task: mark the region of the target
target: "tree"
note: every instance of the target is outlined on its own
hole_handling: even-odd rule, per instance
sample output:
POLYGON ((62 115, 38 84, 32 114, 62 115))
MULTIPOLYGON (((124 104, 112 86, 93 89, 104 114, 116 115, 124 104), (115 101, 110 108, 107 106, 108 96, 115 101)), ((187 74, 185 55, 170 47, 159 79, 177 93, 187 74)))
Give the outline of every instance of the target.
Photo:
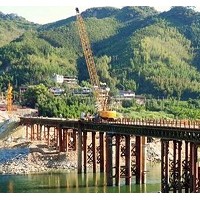
POLYGON ((38 107, 38 105, 50 96, 50 94, 48 90, 48 88, 47 88, 42 84, 37 85, 29 86, 28 88, 25 92, 23 98, 23 105, 28 106, 26 107, 34 108, 38 107))

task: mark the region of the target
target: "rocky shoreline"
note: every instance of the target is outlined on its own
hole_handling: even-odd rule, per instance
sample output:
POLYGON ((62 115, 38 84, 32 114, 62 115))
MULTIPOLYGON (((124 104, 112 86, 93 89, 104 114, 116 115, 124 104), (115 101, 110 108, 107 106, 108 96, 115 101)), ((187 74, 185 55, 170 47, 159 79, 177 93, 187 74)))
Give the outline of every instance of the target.
MULTIPOLYGON (((77 169, 77 156, 76 152, 63 153, 59 153, 55 151, 49 151, 46 145, 35 145, 27 142, 20 145, 19 144, 9 148, 0 148, 0 174, 29 174, 42 173, 57 172, 55 173, 62 172, 69 172, 73 170, 77 169)), ((146 147, 147 149, 146 153, 147 161, 152 162, 160 162, 161 158, 160 150, 156 147, 160 144, 148 143, 146 147)))
POLYGON ((32 146, 28 147, 6 148, 0 149, 0 174, 28 174, 43 173, 64 171, 68 172, 77 168, 76 163, 76 161, 72 160, 71 155, 65 153, 49 152, 44 152, 42 149, 32 145, 32 146))
MULTIPOLYGON (((65 153, 59 153, 54 150, 52 150, 45 144, 27 141, 24 137, 25 133, 24 132, 24 128, 20 128, 20 129, 9 135, 2 140, 0 140, 0 174, 29 174, 42 173, 57 172, 55 173, 62 172, 68 172, 77 169, 77 153, 72 151, 65 153)), ((147 162, 151 162, 156 163, 161 161, 161 144, 159 139, 152 139, 152 141, 146 144, 146 158, 147 162)), ((169 159, 173 159, 172 154, 172 147, 169 150, 169 159)))
POLYGON ((56 151, 49 148, 46 144, 42 144, 41 141, 38 143, 36 142, 26 141, 25 137, 25 127, 18 127, 6 134, 0 140, 0 174, 5 175, 10 174, 8 175, 15 174, 31 174, 42 173, 57 172, 55 173, 62 172, 68 172, 77 168, 77 157, 75 152, 63 153, 56 152, 56 151))

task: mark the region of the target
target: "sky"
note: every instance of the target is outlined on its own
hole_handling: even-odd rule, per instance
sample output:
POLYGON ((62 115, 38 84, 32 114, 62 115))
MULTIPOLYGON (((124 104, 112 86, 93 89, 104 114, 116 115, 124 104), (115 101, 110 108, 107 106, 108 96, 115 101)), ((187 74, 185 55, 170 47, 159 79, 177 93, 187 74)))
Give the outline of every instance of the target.
POLYGON ((189 0, 191 1, 185 0, 53 0, 55 1, 49 0, 0 0, 0 11, 6 14, 14 13, 25 18, 29 21, 37 23, 42 24, 53 22, 70 17, 75 15, 75 8, 78 7, 81 13, 88 8, 97 7, 102 7, 109 6, 119 8, 126 6, 150 6, 155 7, 156 10, 161 11, 169 10, 171 6, 196 6, 197 10, 200 11, 200 3, 198 3, 198 0, 189 0))

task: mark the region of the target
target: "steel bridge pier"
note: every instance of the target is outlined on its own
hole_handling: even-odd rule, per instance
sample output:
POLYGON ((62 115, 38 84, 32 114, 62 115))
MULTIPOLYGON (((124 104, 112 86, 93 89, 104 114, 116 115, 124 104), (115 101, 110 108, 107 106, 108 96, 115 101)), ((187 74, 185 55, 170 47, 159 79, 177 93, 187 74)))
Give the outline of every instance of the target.
POLYGON ((163 193, 169 193, 170 191, 174 193, 183 193, 181 192, 188 193, 193 193, 200 192, 199 189, 200 168, 198 166, 198 156, 197 152, 198 148, 198 144, 192 142, 172 140, 167 140, 161 139, 161 189, 163 193), (173 157, 169 158, 169 145, 173 146, 172 156, 173 157))
POLYGON ((101 132, 89 132, 84 130, 80 127, 76 130, 67 129, 60 126, 44 126, 37 124, 33 124, 31 125, 26 125, 26 136, 27 140, 36 141, 45 141, 48 146, 59 152, 67 152, 71 150, 77 151, 77 158, 78 173, 82 173, 86 174, 89 168, 95 173, 98 171, 106 174, 106 182, 108 186, 112 186, 114 184, 118 187, 120 184, 120 179, 124 177, 126 185, 131 185, 131 181, 134 176, 137 184, 142 184, 146 183, 146 149, 145 151, 146 143, 146 137, 142 136, 134 136, 101 132))
POLYGON ((76 151, 77 147, 77 131, 75 130, 64 128, 63 128, 59 126, 53 126, 36 124, 32 124, 30 125, 26 125, 26 131, 25 129, 26 135, 26 140, 42 142, 46 143, 48 147, 59 152, 65 152, 72 151, 70 150, 76 151))
POLYGON ((145 146, 146 138, 144 137, 138 136, 131 138, 130 135, 120 135, 111 133, 107 133, 99 132, 100 133, 83 131, 79 128, 78 135, 78 173, 87 173, 89 166, 95 174, 98 170, 106 173, 106 182, 108 186, 116 185, 119 186, 120 184, 120 179, 124 177, 126 185, 131 185, 131 180, 134 175, 136 178, 136 184, 144 184, 146 181, 146 173, 145 175, 146 167, 145 146))

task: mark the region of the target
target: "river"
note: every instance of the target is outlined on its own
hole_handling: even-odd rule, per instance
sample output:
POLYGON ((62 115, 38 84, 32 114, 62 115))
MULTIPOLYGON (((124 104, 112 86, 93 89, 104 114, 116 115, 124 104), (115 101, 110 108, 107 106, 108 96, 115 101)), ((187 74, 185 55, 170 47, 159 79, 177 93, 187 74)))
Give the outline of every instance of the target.
POLYGON ((131 186, 126 186, 123 178, 121 181, 120 186, 106 186, 105 181, 105 175, 102 173, 98 173, 94 174, 90 172, 86 174, 80 174, 78 175, 76 171, 74 171, 67 173, 48 173, 44 174, 24 175, 0 175, 0 193, 156 193, 161 190, 160 179, 161 173, 160 168, 160 164, 147 164, 147 183, 142 185, 135 185, 135 177, 132 178, 132 182, 131 186))

